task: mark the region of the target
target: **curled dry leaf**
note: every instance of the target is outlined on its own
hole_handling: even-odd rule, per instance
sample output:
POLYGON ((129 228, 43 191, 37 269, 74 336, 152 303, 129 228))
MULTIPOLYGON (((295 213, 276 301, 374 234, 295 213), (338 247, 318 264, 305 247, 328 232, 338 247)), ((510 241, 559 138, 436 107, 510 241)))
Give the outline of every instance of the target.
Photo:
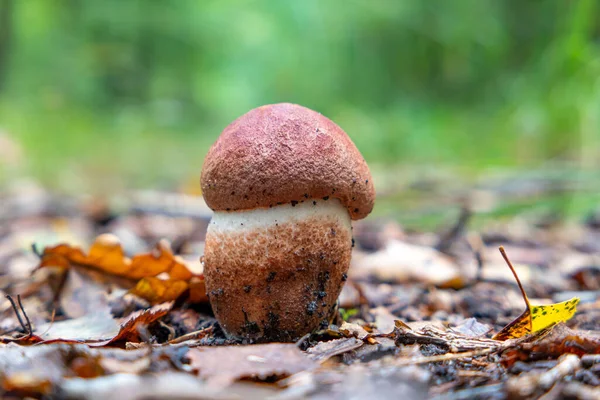
POLYGON ((103 346, 119 342, 135 342, 140 341, 140 334, 138 328, 142 326, 146 326, 156 321, 166 315, 173 308, 173 302, 164 303, 156 305, 148 309, 135 312, 128 316, 120 325, 119 332, 111 339, 101 342, 93 344, 93 346, 103 346))
POLYGON ((563 323, 560 323, 549 330, 548 334, 543 334, 538 337, 532 342, 524 342, 515 347, 508 348, 502 355, 502 361, 506 366, 510 366, 517 361, 522 361, 552 358, 557 358, 564 354, 575 354, 581 356, 588 354, 600 354, 600 336, 597 332, 573 330, 569 328, 563 323))
POLYGON ((82 317, 63 321, 45 324, 38 327, 39 336, 33 336, 44 343, 65 342, 85 342, 92 346, 103 346, 117 342, 130 341, 140 341, 138 327, 151 324, 167 314, 173 306, 173 301, 156 305, 150 308, 132 313, 119 324, 112 316, 108 310, 95 314, 88 314, 82 317))
POLYGON ((56 267, 69 268, 73 266, 80 266, 100 271, 104 273, 137 281, 136 285, 131 292, 149 301, 153 304, 175 300, 184 294, 188 294, 187 300, 193 302, 208 302, 205 292, 203 275, 197 275, 191 272, 183 259, 174 255, 167 240, 160 240, 152 252, 137 255, 132 258, 125 256, 123 249, 117 237, 108 233, 98 236, 86 254, 78 247, 65 244, 45 248, 41 256, 41 260, 38 268, 49 267, 56 267), (166 275, 168 279, 161 279, 166 275))
POLYGON ((309 358, 294 344, 273 343, 261 345, 235 346, 221 347, 193 348, 188 351, 187 356, 190 360, 191 367, 198 371, 199 376, 206 379, 209 383, 219 386, 226 386, 239 379, 248 378, 263 380, 272 377, 282 378, 299 372, 316 368, 317 363, 309 358))

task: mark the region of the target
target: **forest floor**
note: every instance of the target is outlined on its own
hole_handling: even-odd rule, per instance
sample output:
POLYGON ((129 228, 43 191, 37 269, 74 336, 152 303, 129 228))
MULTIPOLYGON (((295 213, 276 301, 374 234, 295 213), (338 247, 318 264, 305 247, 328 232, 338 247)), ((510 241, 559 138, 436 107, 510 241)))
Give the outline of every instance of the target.
POLYGON ((166 192, 133 192, 116 199, 55 196, 32 184, 16 186, 0 195, 0 343, 0 391, 4 398, 188 398, 211 399, 258 398, 431 398, 442 399, 569 398, 600 399, 600 208, 588 208, 584 215, 567 215, 554 199, 570 197, 598 205, 597 198, 576 195, 580 181, 529 177, 476 188, 452 188, 430 181, 401 188, 400 192, 382 192, 380 205, 383 210, 403 209, 390 218, 380 214, 354 225, 355 248, 348 279, 339 299, 339 315, 327 329, 314 332, 295 343, 246 345, 227 339, 218 325, 203 292, 201 262, 206 226, 212 214, 200 197, 166 192), (558 303, 578 296, 577 314, 567 321, 518 338, 497 341, 493 336, 522 313, 525 306, 515 279, 498 250, 501 245, 506 250, 532 304, 558 303), (425 222, 428 232, 414 229, 418 222, 401 226, 396 219, 411 214, 425 219, 434 214, 453 216, 441 228, 425 222), (156 261, 145 273, 134 272, 132 265, 152 259, 156 261), (544 198, 551 207, 533 209, 529 204, 544 198), (188 272, 175 272, 173 265, 184 265, 188 272), (416 191, 427 200, 417 201, 416 191), (95 249, 87 251, 98 236, 95 249))

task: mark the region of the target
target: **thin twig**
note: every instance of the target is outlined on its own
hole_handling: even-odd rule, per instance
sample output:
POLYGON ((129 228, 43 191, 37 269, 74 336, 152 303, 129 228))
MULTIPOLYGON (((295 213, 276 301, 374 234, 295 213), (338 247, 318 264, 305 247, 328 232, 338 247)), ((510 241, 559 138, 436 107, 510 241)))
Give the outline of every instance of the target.
POLYGON ((18 293, 17 298, 18 304, 26 320, 27 324, 27 328, 28 334, 25 339, 29 339, 32 336, 33 332, 31 323, 29 318, 22 304, 21 299, 21 295, 19 294, 18 293))
POLYGON ((30 321, 23 307, 21 302, 20 295, 17 295, 18 304, 26 320, 26 324, 23 320, 20 314, 14 299, 9 295, 4 296, 9 300, 17 318, 23 330, 27 332, 27 336, 24 338, 28 338, 32 336, 32 330, 30 321))
POLYGON ((440 355, 431 356, 425 357, 417 357, 405 360, 401 359, 397 362, 393 364, 396 366, 403 365, 417 365, 430 363, 435 362, 441 362, 466 358, 484 356, 499 350, 497 348, 486 348, 484 349, 476 350, 459 353, 447 353, 440 355))
POLYGON ((177 338, 168 341, 168 344, 177 344, 181 343, 185 341, 196 339, 204 337, 208 334, 211 333, 214 327, 210 326, 201 330, 192 332, 181 336, 177 338))
POLYGON ((42 253, 38 248, 36 243, 35 242, 31 244, 32 251, 37 257, 41 259, 43 254, 42 253))
POLYGON ((38 335, 39 337, 43 337, 44 335, 48 333, 48 332, 52 327, 55 321, 56 311, 56 310, 54 307, 53 309, 50 322, 48 327, 43 333, 38 335))
POLYGON ((477 270, 475 278, 475 282, 481 282, 483 279, 483 270, 485 262, 483 255, 483 251, 484 245, 481 236, 478 234, 471 234, 467 236, 467 243, 469 247, 473 253, 477 266, 477 270))
POLYGON ((516 280, 519 288, 521 292, 527 308, 529 310, 530 306, 529 300, 524 289, 516 272, 513 265, 512 264, 507 255, 503 246, 499 246, 499 250, 503 257, 505 261, 508 265, 516 280))
POLYGON ((16 304, 13 299, 10 295, 6 295, 5 297, 9 300, 17 318, 20 324, 24 331, 26 331, 26 326, 22 319, 20 315, 17 307, 16 304))
POLYGON ((452 228, 444 234, 443 234, 435 247, 435 249, 441 252, 447 252, 455 241, 462 235, 472 215, 472 212, 468 206, 464 205, 461 209, 460 214, 456 222, 452 228))

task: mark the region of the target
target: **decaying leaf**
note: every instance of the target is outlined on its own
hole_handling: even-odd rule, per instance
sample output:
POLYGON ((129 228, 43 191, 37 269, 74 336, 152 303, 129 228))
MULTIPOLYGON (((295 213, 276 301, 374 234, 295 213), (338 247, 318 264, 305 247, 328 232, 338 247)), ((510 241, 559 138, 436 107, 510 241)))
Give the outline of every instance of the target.
POLYGON ((138 341, 140 340, 140 333, 137 327, 146 326, 156 321, 166 315, 170 311, 173 306, 173 302, 169 302, 156 305, 148 309, 135 312, 130 315, 122 322, 121 321, 119 332, 114 337, 109 340, 98 343, 94 343, 93 346, 103 346, 117 342, 138 341))
POLYGON ((517 274, 516 273, 512 264, 508 258, 502 245, 500 251, 506 262, 514 275, 521 292, 526 305, 525 311, 518 317, 506 326, 492 338, 496 340, 505 340, 513 338, 518 338, 534 332, 539 331, 555 324, 569 320, 576 313, 576 307, 580 299, 575 297, 569 300, 559 303, 547 305, 531 305, 517 274))
POLYGON ((42 325, 37 328, 38 336, 34 336, 45 343, 58 342, 85 342, 94 346, 102 346, 121 341, 139 341, 138 325, 149 325, 165 315, 171 310, 174 303, 170 302, 156 305, 148 309, 135 312, 131 314, 120 323, 114 319, 108 310, 93 314, 88 314, 82 317, 42 325))
POLYGON ((588 354, 600 354, 600 336, 597 332, 589 331, 578 331, 570 329, 563 323, 559 323, 547 332, 534 339, 532 342, 525 342, 515 347, 511 347, 503 353, 502 360, 505 365, 510 366, 517 361, 523 361, 552 358, 557 358, 564 354, 575 354, 581 356, 588 354))
POLYGON ((95 313, 91 313, 77 318, 51 323, 43 324, 36 329, 41 340, 46 341, 73 341, 78 342, 108 340, 112 338, 119 333, 119 324, 113 317, 109 309, 102 309, 95 313))
POLYGON ((306 356, 294 344, 272 343, 261 345, 235 346, 221 347, 197 348, 190 349, 187 355, 193 368, 198 371, 199 376, 206 379, 212 384, 220 386, 226 386, 239 379, 248 378, 263 380, 272 377, 285 377, 303 371, 316 368, 317 364, 306 356))
POLYGON ((362 340, 353 337, 336 339, 325 342, 321 342, 307 350, 308 357, 321 363, 334 356, 358 349, 366 343, 362 340))
POLYGON ((11 344, 1 349, 0 356, 0 366, 1 388, 3 395, 7 392, 12 392, 24 396, 47 395, 51 392, 53 384, 61 380, 66 368, 60 348, 47 346, 34 346, 22 347, 11 344))
POLYGON ((44 249, 38 268, 49 267, 56 267, 69 268, 73 266, 80 266, 100 271, 104 273, 133 280, 138 282, 131 292, 155 304, 175 300, 184 294, 188 294, 187 300, 194 302, 206 302, 207 298, 204 292, 203 275, 197 275, 191 272, 183 259, 174 255, 167 241, 163 240, 158 242, 153 252, 136 255, 132 258, 127 258, 117 237, 109 233, 98 236, 86 254, 78 247, 62 244, 44 249))

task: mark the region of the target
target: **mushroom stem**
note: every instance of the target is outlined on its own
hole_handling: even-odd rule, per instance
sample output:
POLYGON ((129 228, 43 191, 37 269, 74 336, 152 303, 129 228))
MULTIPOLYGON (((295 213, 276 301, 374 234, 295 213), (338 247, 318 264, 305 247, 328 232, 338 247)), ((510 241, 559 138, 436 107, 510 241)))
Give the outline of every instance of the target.
POLYGON ((216 212, 209 226, 206 239, 205 272, 207 291, 216 316, 231 337, 260 341, 294 341, 306 333, 320 326, 327 326, 345 279, 349 266, 352 243, 350 215, 338 199, 322 200, 307 199, 302 204, 277 206, 270 209, 260 209, 232 212, 216 212))

